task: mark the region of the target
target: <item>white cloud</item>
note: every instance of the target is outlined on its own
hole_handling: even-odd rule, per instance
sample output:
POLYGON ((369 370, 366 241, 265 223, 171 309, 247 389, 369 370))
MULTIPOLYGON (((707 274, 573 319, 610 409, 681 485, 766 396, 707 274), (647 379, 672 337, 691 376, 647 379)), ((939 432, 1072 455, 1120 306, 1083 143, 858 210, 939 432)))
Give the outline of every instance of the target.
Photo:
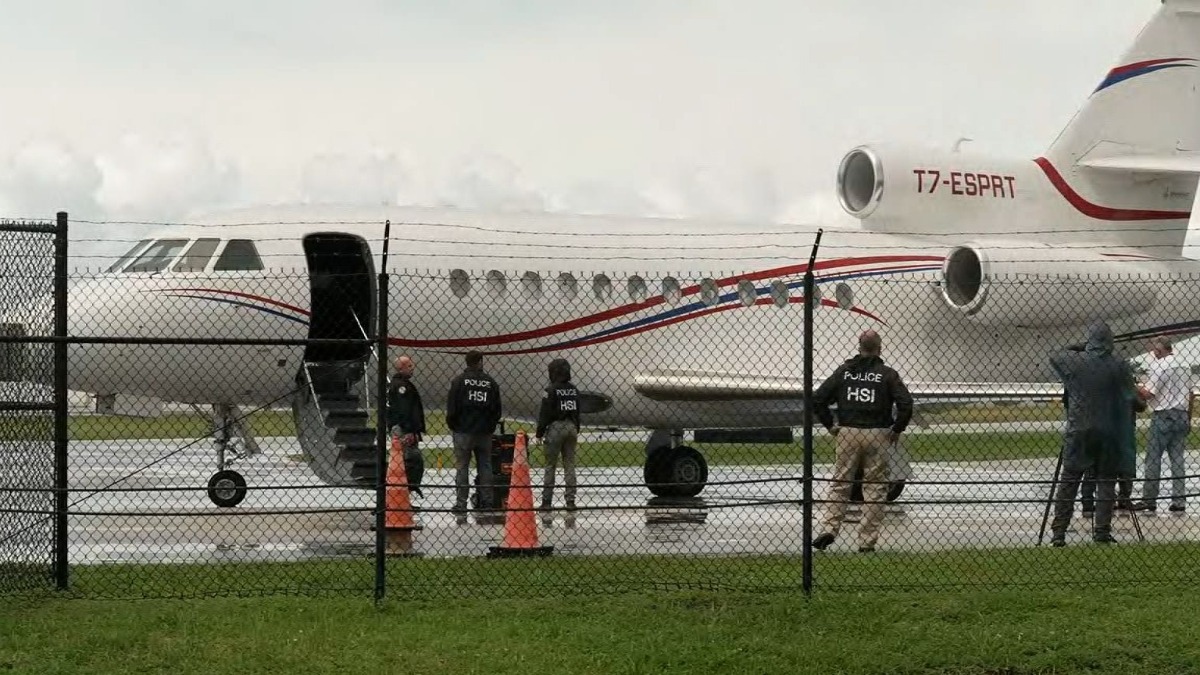
POLYGON ((101 211, 95 201, 95 192, 101 182, 101 172, 93 160, 78 153, 63 143, 55 141, 34 141, 25 144, 0 165, 0 215, 8 217, 30 217, 52 219, 57 211, 67 211, 74 217, 95 217, 101 211))
POLYGON ((547 206, 547 201, 542 192, 523 176, 515 163, 507 158, 494 153, 481 152, 467 156, 451 169, 435 197, 437 204, 451 207, 482 210, 509 211, 545 211, 547 206))
POLYGON ((125 135, 115 147, 100 153, 96 160, 104 179, 97 193, 97 200, 111 218, 166 220, 181 219, 197 209, 215 208, 229 203, 238 197, 239 173, 231 163, 218 159, 205 142, 194 137, 176 137, 152 138, 136 134, 125 135))
POLYGON ((410 202, 416 197, 408 163, 392 152, 377 150, 362 156, 348 153, 326 153, 315 156, 305 163, 300 180, 301 200, 308 203, 396 204, 400 202, 410 202))

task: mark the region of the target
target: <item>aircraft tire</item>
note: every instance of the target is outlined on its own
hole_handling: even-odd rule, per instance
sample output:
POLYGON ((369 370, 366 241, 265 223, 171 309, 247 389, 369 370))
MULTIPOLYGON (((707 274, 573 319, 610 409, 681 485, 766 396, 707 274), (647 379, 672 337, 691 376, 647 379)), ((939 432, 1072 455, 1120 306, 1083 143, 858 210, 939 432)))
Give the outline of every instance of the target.
POLYGON ((246 480, 238 473, 231 470, 222 470, 214 474, 209 480, 207 493, 211 501, 220 508, 233 508, 242 502, 246 495, 246 480))
POLYGON ((676 483, 671 488, 673 497, 686 498, 694 497, 704 490, 707 482, 708 472, 708 465, 702 453, 689 446, 680 446, 671 450, 666 460, 667 482, 676 483))
POLYGON ((662 484, 670 481, 667 472, 667 458, 671 452, 671 447, 657 447, 649 450, 644 467, 644 483, 653 495, 660 497, 668 497, 673 496, 673 486, 662 484))

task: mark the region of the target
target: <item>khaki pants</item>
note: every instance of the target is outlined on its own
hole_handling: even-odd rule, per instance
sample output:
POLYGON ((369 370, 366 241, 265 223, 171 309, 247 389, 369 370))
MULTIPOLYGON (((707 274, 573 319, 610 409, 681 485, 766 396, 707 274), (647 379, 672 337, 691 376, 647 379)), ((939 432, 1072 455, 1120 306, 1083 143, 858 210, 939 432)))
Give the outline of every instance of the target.
POLYGON ((573 423, 566 421, 555 421, 548 426, 545 437, 545 448, 546 464, 544 472, 544 482, 542 500, 542 509, 548 509, 552 507, 553 494, 555 486, 555 473, 560 455, 564 463, 565 486, 564 495, 567 508, 572 510, 575 506, 576 488, 576 463, 577 431, 573 423))
POLYGON ((836 459, 822 531, 838 536, 851 493, 853 477, 860 462, 864 468, 863 483, 863 515, 859 529, 859 546, 874 546, 877 541, 887 495, 888 467, 887 454, 890 443, 890 430, 885 428, 866 429, 842 427, 836 438, 836 459))

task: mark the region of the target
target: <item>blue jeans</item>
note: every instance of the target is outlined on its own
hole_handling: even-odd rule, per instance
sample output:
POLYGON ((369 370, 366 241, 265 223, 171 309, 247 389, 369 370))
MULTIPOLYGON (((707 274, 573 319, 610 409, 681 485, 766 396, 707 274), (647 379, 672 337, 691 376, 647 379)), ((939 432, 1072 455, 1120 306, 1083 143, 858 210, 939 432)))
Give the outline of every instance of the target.
POLYGON ((1162 456, 1165 450, 1170 460, 1172 477, 1172 504, 1185 505, 1185 476, 1184 457, 1187 437, 1190 431, 1190 424, 1187 411, 1181 410, 1166 410, 1153 412, 1147 445, 1144 470, 1143 501, 1154 505, 1160 491, 1160 479, 1162 456))

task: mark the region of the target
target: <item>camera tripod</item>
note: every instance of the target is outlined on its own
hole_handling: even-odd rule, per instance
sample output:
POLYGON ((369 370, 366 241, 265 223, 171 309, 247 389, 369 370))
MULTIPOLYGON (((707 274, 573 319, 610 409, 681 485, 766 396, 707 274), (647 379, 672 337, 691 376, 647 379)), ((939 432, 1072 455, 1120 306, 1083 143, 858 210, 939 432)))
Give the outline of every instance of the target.
MULTIPOLYGON (((1062 469, 1064 448, 1060 448, 1053 478, 1049 488, 1038 538, 1037 547, 1042 545, 1050 511, 1055 501, 1055 496, 1062 469)), ((1139 542, 1145 542, 1144 536, 1136 509, 1130 508, 1128 512, 1133 524, 1139 542)), ((1088 520, 1093 534, 1095 530, 1094 511, 1092 511, 1092 515, 1088 520)), ((1120 503, 1121 499, 1117 498, 1115 502, 1120 503)), ((1075 507, 1072 503, 1072 512, 1075 507)), ((1096 482, 1098 478, 1092 478, 1096 482)))

